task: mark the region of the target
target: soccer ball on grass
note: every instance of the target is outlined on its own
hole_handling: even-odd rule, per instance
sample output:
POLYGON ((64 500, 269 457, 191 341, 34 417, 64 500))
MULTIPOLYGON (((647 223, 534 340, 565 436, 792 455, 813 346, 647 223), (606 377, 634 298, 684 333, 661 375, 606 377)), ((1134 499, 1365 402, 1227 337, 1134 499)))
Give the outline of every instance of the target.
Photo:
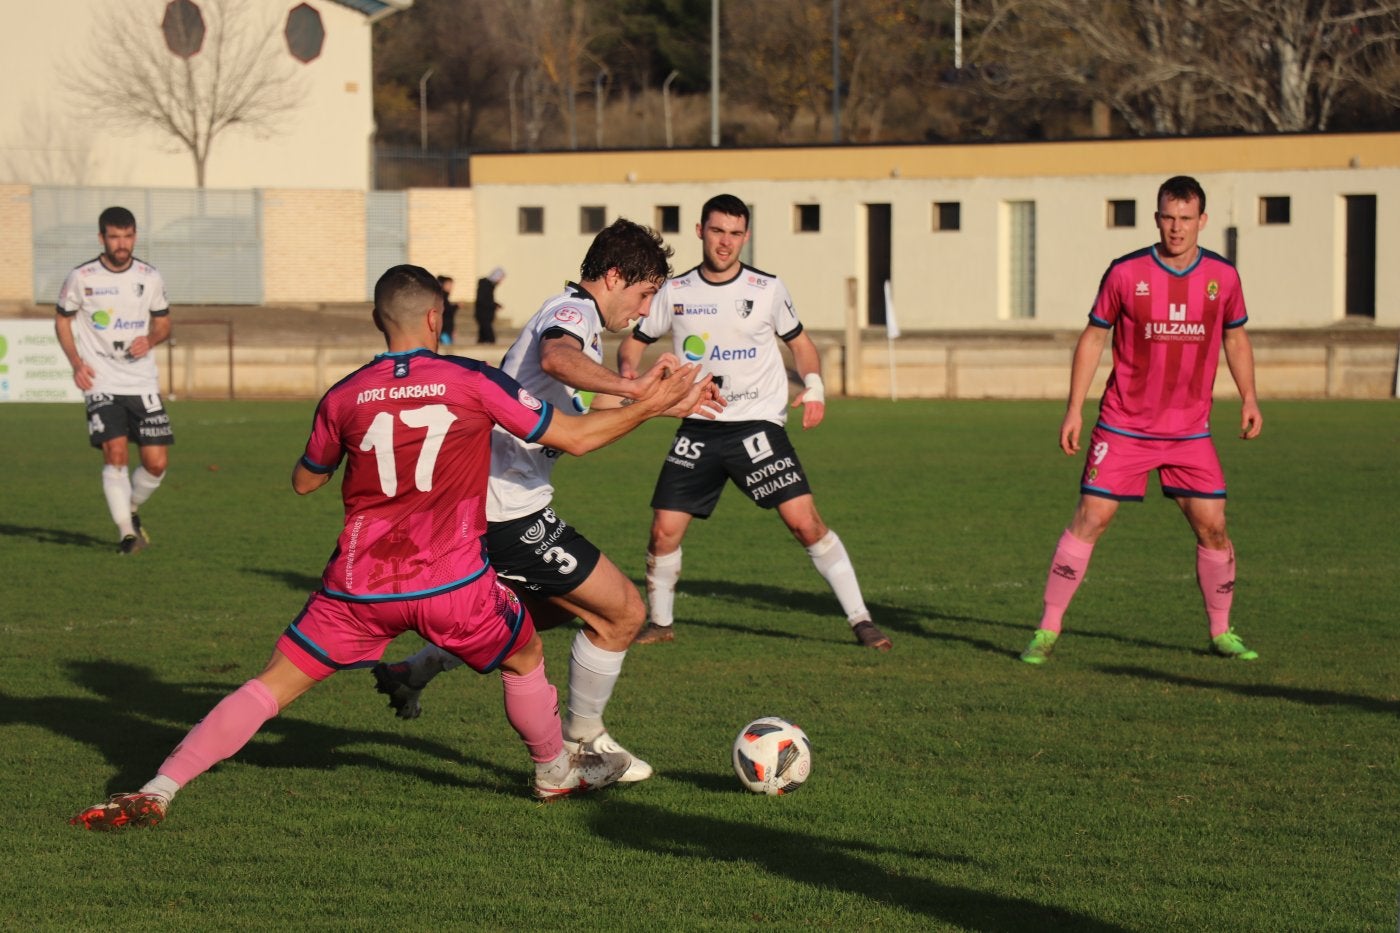
POLYGON ((809 738, 799 726, 778 717, 766 717, 755 720, 743 728, 734 741, 732 751, 734 769, 743 787, 754 793, 772 795, 789 794, 798 789, 809 776, 812 762, 812 753, 809 738))

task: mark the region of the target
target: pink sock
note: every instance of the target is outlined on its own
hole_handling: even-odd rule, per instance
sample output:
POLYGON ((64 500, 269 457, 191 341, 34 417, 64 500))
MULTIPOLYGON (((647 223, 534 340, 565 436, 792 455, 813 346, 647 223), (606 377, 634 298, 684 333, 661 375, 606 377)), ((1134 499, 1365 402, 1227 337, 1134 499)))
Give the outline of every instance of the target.
POLYGON ((1210 637, 1214 638, 1228 631, 1235 581, 1235 559, 1232 545, 1224 550, 1212 550, 1197 545, 1197 578, 1202 593, 1209 622, 1210 637))
POLYGON ((1089 563, 1094 545, 1076 538, 1067 529, 1058 541, 1047 578, 1044 597, 1044 610, 1039 627, 1057 633, 1061 631, 1063 616, 1080 584, 1089 563))
POLYGON ((563 743, 556 688, 548 682, 545 673, 545 666, 543 661, 535 670, 525 675, 516 675, 502 671, 506 715, 511 725, 521 737, 534 761, 542 763, 553 761, 562 751, 563 743))
POLYGON ((170 778, 182 786, 241 749, 264 724, 278 713, 277 701, 264 684, 256 679, 247 682, 220 702, 191 730, 160 767, 157 772, 170 778))

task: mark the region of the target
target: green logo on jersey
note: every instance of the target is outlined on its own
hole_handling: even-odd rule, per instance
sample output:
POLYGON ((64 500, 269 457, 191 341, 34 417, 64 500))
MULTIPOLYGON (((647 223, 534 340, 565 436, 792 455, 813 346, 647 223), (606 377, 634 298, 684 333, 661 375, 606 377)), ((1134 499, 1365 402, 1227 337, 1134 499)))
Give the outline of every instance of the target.
POLYGON ((0 335, 0 374, 8 373, 8 366, 2 362, 7 354, 8 346, 7 339, 2 335, 0 335))
POLYGON ((706 352, 706 343, 704 338, 708 338, 708 333, 701 336, 692 335, 687 337, 683 342, 682 349, 685 356, 688 360, 693 362, 702 360, 706 352))
POLYGON ((111 322, 111 316, 109 311, 105 310, 98 310, 93 314, 92 319, 93 324, 97 329, 102 330, 106 329, 111 322))

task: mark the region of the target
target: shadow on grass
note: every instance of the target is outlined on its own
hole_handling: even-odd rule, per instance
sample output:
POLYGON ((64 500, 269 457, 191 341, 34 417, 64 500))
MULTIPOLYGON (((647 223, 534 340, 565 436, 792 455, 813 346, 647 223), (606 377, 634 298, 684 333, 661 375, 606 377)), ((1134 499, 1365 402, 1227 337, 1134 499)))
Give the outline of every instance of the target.
MULTIPOLYGON (((1378 713, 1394 716, 1400 713, 1400 701, 1390 700, 1329 690, 1303 687, 1289 687, 1272 684, 1233 684, 1163 672, 1147 668, 1127 666, 1100 666, 1097 670, 1110 675, 1131 677, 1189 687, 1227 692, 1250 698, 1282 700, 1312 706, 1349 706, 1365 712, 1378 713)), ((1237 664, 1241 662, 1218 659, 1220 663, 1237 664)))
POLYGON ((321 586, 321 577, 293 571, 277 569, 249 567, 244 567, 243 572, 260 575, 282 583, 292 590, 306 593, 308 597, 315 591, 319 590, 321 586))
POLYGON ((36 543, 71 547, 94 548, 105 548, 115 552, 117 542, 113 540, 100 539, 88 534, 60 529, 20 526, 0 523, 0 536, 27 539, 36 543))
MULTIPOLYGON (((1009 621, 928 610, 916 612, 903 607, 871 602, 868 607, 875 622, 891 636, 902 635, 964 644, 981 651, 1017 660, 1037 621, 1009 621), (991 638, 987 635, 1008 633, 1006 637, 991 638)), ((830 593, 791 589, 773 585, 706 579, 682 580, 680 588, 682 592, 775 611, 798 611, 817 619, 841 619, 840 605, 830 593)), ((814 638, 845 643, 848 639, 844 630, 833 625, 825 625, 802 635, 739 623, 731 620, 695 619, 682 613, 679 620, 681 624, 783 640, 814 638)), ((1175 652, 1200 653, 1184 646, 1102 631, 1074 630, 1070 634, 1074 637, 1102 639, 1136 647, 1175 652)))
MULTIPOLYGON (((628 801, 617 794, 591 816, 592 830, 602 839, 653 855, 660 853, 675 857, 749 864, 794 882, 854 893, 888 907, 931 918, 969 930, 988 931, 1064 930, 1103 933, 1125 929, 1076 911, 1053 907, 1027 900, 892 872, 881 864, 878 857, 887 854, 916 859, 925 867, 937 862, 966 863, 966 857, 927 851, 907 851, 865 842, 854 842, 765 827, 758 839, 751 824, 681 813, 628 801)), ((785 924, 795 920, 775 904, 773 916, 754 919, 785 924)))
MULTIPOLYGON (((96 749, 115 769, 108 782, 108 793, 134 790, 155 774, 157 767, 199 719, 231 690, 226 683, 176 684, 158 681, 149 669, 119 662, 70 662, 67 666, 72 682, 100 696, 93 698, 64 696, 16 697, 0 691, 0 724, 16 723, 36 726, 96 749)), ((254 738, 231 759, 252 767, 325 770, 334 767, 361 767, 395 773, 451 788, 473 787, 495 792, 504 784, 519 785, 522 772, 463 754, 462 749, 392 731, 341 728, 296 718, 292 711, 269 720, 254 738), (499 782, 467 780, 459 771, 401 763, 357 747, 372 743, 394 747, 455 764, 462 763, 498 776, 499 782)))

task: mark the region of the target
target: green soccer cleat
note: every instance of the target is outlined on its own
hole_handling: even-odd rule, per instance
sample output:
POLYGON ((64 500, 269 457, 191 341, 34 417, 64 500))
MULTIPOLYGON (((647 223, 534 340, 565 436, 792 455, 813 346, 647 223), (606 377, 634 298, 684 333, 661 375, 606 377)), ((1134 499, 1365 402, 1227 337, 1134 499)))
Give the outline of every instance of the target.
POLYGON ((1019 656, 1020 660, 1029 664, 1043 664, 1048 660, 1057 641, 1059 633, 1045 629, 1037 629, 1029 645, 1019 656))
POLYGON ((1233 629, 1229 629, 1224 633, 1211 639, 1210 649, 1213 654, 1230 659, 1249 661, 1257 659, 1259 656, 1257 652, 1247 647, 1233 629))

